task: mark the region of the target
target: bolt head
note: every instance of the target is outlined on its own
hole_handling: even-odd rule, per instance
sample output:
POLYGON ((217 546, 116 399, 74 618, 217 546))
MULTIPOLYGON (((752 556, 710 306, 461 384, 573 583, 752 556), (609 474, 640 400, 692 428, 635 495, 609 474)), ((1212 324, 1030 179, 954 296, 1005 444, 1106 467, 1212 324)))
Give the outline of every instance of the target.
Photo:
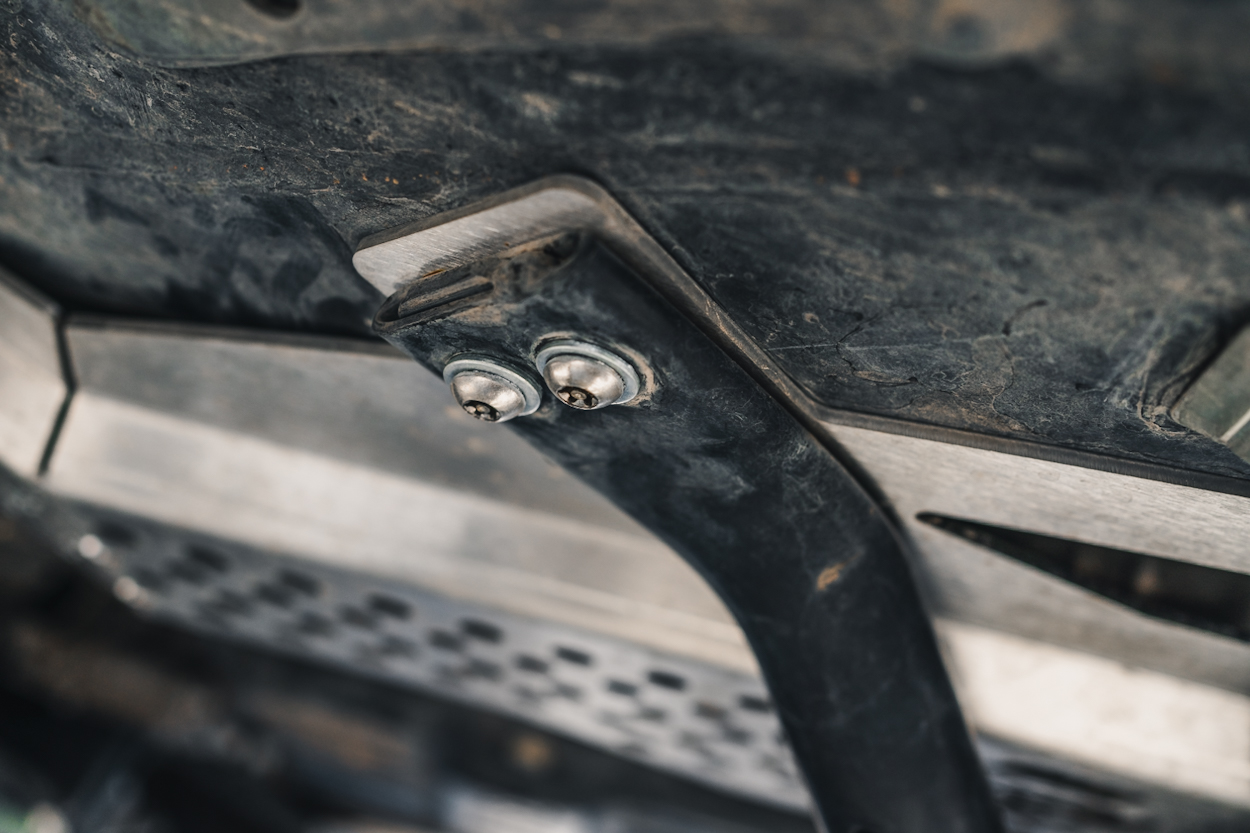
POLYGON ((493 423, 504 422, 532 411, 527 409, 528 400, 524 389, 514 381, 500 374, 479 368, 467 368, 451 374, 449 381, 452 392, 457 401, 466 412, 478 419, 493 423))
POLYGON ((558 354, 548 358, 543 369, 544 378, 552 392, 563 402, 571 407, 583 410, 594 410, 614 404, 622 399, 626 385, 620 373, 602 361, 584 355, 568 354, 558 354))

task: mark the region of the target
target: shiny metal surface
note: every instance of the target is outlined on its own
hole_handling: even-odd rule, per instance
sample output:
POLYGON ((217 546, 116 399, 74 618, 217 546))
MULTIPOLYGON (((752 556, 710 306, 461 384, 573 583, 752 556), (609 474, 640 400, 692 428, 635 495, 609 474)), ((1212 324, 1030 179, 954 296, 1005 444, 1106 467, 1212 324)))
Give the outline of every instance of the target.
POLYGON ((1159 784, 1243 806, 1250 806, 1250 698, 1235 693, 1126 665, 1120 662, 961 623, 943 621, 938 632, 947 646, 948 662, 964 708, 978 731, 1159 784))
POLYGON ((443 379, 448 383, 457 402, 469 415, 488 423, 497 423, 533 413, 541 405, 541 392, 535 384, 523 375, 499 363, 484 359, 462 358, 451 362, 444 368, 443 379))
MULTIPOLYGON (((510 435, 476 422, 449 402, 440 380, 384 347, 329 340, 277 338, 258 342, 227 331, 81 320, 68 326, 68 340, 80 386, 44 482, 57 493, 235 541, 343 579, 436 597, 498 619, 534 621, 561 639, 603 639, 682 669, 708 667, 742 681, 756 678, 751 652, 714 594, 682 561, 614 509, 510 435), (382 521, 405 516, 402 529, 382 521)), ((1250 713, 1250 648, 1229 639, 1149 619, 941 531, 908 521, 968 717, 982 730, 1157 783, 1250 806, 1250 783, 1239 775, 1248 755, 1237 734, 1250 713), (1027 681, 1053 709, 1024 708, 1020 688, 1027 681), (1129 708, 1148 691, 1167 710, 1129 708), (1212 734, 1208 713, 1230 729, 1212 734), (1098 724, 1102 735, 1071 728, 1098 724)), ((1235 564, 1245 499, 1133 477, 830 423, 830 429, 876 479, 904 519, 930 511, 1226 566, 1235 564)), ((197 628, 198 603, 216 598, 187 588, 161 611, 197 628)), ((281 648, 278 630, 248 625, 234 635, 281 648)), ((67 541, 108 571, 119 567, 98 544, 67 541)), ((349 653, 330 648, 315 655, 328 661, 358 663, 349 653)), ((501 708, 471 685, 459 695, 493 708, 501 708)), ((255 594, 250 578, 232 589, 255 594)))
POLYGON ((638 395, 641 385, 638 373, 628 361, 612 352, 591 343, 572 340, 557 340, 541 347, 535 357, 535 364, 553 394, 568 406, 583 410, 592 410, 630 402, 638 395))
POLYGON ((0 462, 15 472, 27 476, 36 475, 69 391, 64 377, 57 333, 57 309, 52 303, 0 271, 0 404, 0 462))
POLYGON ((831 423, 829 429, 876 481, 914 541, 935 611, 947 616, 1099 654, 1132 664, 1238 691, 1250 690, 1250 646, 1229 638, 1155 620, 916 520, 918 514, 929 512, 1243 572, 1249 569, 1243 543, 1250 538, 1250 499, 1038 459, 831 423))
POLYGON ((518 438, 473 419, 450 401, 441 380, 384 346, 297 339, 249 342, 215 331, 70 323, 67 335, 80 384, 44 481, 54 492, 232 539, 422 586, 524 615, 539 616, 735 668, 755 669, 740 633, 716 597, 690 568, 613 506, 549 463, 518 438))
POLYGON ((1183 424, 1223 443, 1244 459, 1250 460, 1250 327, 1240 332, 1184 394, 1172 411, 1174 417, 1183 424))
POLYGON ((397 231, 387 239, 366 239, 353 258, 353 264, 361 275, 388 297, 405 283, 433 272, 467 265, 500 252, 556 233, 573 229, 598 229, 606 224, 602 202, 577 187, 556 185, 539 189, 519 199, 510 199, 497 205, 475 206, 471 214, 463 216, 440 216, 432 226, 422 224, 397 231))
POLYGON ((905 519, 926 511, 1242 572, 1250 572, 1250 553, 1245 546, 1250 529, 1250 498, 972 447, 830 423, 827 427, 874 477, 905 519))
POLYGON ((799 809, 808 801, 758 675, 647 648, 628 638, 613 638, 552 622, 549 617, 521 616, 371 575, 198 536, 185 537, 154 524, 87 507, 72 513, 63 531, 68 543, 107 529, 113 540, 91 563, 103 569, 120 599, 147 613, 228 638, 257 642, 520 718, 660 768, 775 805, 799 809))

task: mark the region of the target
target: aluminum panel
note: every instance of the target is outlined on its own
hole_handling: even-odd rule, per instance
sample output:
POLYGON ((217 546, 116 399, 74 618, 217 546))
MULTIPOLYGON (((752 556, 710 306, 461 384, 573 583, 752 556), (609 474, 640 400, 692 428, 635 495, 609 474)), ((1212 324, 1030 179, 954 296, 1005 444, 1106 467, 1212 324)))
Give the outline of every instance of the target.
POLYGON ((68 392, 63 373, 57 333, 57 308, 0 270, 0 462, 19 474, 30 477, 37 474, 68 392))

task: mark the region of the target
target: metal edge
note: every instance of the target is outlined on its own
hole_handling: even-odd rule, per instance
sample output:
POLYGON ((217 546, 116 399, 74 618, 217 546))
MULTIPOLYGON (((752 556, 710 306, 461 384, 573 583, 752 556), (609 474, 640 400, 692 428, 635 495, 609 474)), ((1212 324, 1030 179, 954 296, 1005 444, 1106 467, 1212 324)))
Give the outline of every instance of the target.
POLYGON ((127 318, 94 314, 72 314, 66 318, 63 329, 113 330, 175 338, 217 340, 232 342, 248 342, 310 350, 356 353, 400 360, 407 362, 412 360, 384 340, 259 329, 176 321, 127 318))
MULTIPOLYGON (((728 314, 603 186, 581 175, 559 173, 457 209, 365 238, 357 251, 433 228, 552 189, 572 190, 591 199, 598 210, 597 216, 586 218, 585 228, 599 235, 609 249, 638 272, 643 279, 696 324, 777 400, 846 467, 852 472, 877 503, 888 509, 892 504, 870 475, 836 438, 826 423, 848 425, 981 449, 1250 498, 1250 481, 1030 442, 823 406, 792 378, 728 314)), ((552 234, 569 229, 554 224, 547 230, 552 234)))
POLYGON ((67 417, 77 386, 66 336, 66 321, 63 309, 54 301, 29 285, 7 270, 0 266, 0 288, 9 291, 44 314, 50 319, 56 344, 57 360, 65 390, 63 398, 54 417, 35 471, 35 477, 39 478, 46 474, 54 451, 67 417))

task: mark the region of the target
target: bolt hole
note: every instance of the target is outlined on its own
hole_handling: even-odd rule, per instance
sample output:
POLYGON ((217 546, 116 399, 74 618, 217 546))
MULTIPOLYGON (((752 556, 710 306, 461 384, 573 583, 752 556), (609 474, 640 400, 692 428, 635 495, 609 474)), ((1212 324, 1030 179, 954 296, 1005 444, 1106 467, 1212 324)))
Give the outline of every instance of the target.
POLYGON ((301 0, 244 0, 247 4, 257 11, 269 17, 277 19, 289 19, 298 13, 301 8, 301 0))

